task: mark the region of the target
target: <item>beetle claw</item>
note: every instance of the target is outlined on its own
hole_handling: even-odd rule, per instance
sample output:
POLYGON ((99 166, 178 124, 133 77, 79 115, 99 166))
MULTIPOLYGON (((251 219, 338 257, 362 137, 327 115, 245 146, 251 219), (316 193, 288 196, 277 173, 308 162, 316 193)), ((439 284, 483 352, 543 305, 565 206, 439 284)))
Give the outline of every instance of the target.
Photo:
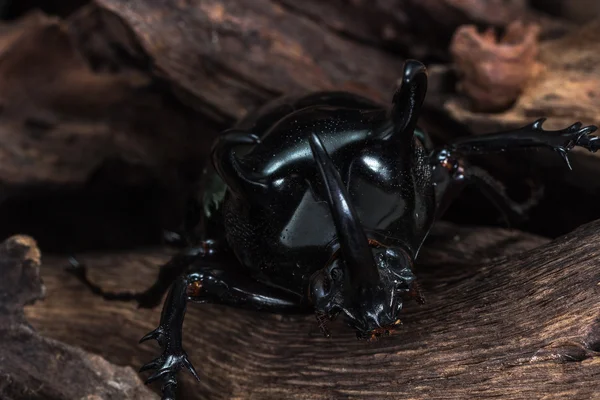
POLYGON ((156 359, 144 365, 140 368, 138 372, 142 372, 153 369, 157 368, 160 364, 160 359, 156 359))
POLYGON ((150 384, 158 380, 163 377, 170 372, 168 371, 170 370, 159 370, 153 374, 145 380, 145 384, 150 384))
POLYGON ((187 368, 197 381, 200 381, 200 379, 195 369, 191 363, 186 357, 183 358, 183 363, 186 368, 187 368))
POLYGON ((139 340, 139 343, 142 343, 148 340, 154 339, 158 341, 162 348, 162 344, 164 335, 164 333, 160 326, 154 330, 150 332, 143 337, 139 340))
POLYGON ((185 368, 193 375, 195 379, 199 381, 200 379, 195 369, 189 360, 184 350, 179 347, 174 348, 166 345, 166 348, 161 356, 152 361, 140 368, 140 372, 156 369, 156 372, 154 373, 145 380, 145 384, 150 384, 159 380, 163 380, 162 393, 163 391, 163 400, 173 398, 171 392, 173 392, 177 384, 176 374, 180 369, 185 368))

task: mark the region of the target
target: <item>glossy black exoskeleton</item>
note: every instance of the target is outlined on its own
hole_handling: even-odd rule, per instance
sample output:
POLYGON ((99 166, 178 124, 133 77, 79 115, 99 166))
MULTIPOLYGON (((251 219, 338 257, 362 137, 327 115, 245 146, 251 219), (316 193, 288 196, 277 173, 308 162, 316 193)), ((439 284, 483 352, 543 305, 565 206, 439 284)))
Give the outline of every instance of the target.
POLYGON ((390 109, 365 98, 345 92, 323 92, 299 98, 285 98, 272 103, 222 134, 214 143, 211 166, 206 170, 200 212, 200 234, 195 243, 164 266, 155 285, 143 293, 107 293, 87 280, 83 267, 75 269, 82 281, 107 299, 137 300, 144 307, 156 306, 169 287, 159 327, 141 340, 156 339, 164 352, 141 370, 157 370, 147 381, 162 380, 163 399, 174 398, 177 371, 183 367, 196 374, 182 346, 182 325, 187 302, 214 303, 279 313, 314 312, 325 335, 325 322, 341 314, 359 337, 373 338, 397 327, 403 302, 410 298, 421 299, 413 269, 414 262, 431 226, 466 184, 477 184, 508 214, 523 214, 527 207, 508 198, 502 186, 480 168, 468 164, 464 157, 470 154, 533 147, 546 147, 557 151, 568 164, 567 152, 577 145, 594 152, 600 147, 598 138, 590 135, 596 128, 578 123, 559 131, 542 130, 542 119, 518 130, 464 138, 441 148, 434 148, 425 132, 416 125, 426 92, 427 74, 423 64, 413 60, 406 62, 401 85, 395 93, 390 109))

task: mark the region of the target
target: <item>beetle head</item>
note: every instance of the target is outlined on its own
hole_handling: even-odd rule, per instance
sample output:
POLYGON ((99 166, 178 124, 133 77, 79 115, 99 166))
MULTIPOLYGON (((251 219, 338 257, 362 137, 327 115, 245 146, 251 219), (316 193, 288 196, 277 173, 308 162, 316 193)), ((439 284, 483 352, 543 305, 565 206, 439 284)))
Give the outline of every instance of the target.
POLYGON ((316 134, 310 136, 310 144, 316 164, 325 185, 325 191, 336 229, 340 247, 324 268, 314 273, 309 284, 309 296, 316 310, 322 330, 327 334, 323 324, 323 318, 334 319, 340 312, 345 315, 347 323, 357 331, 357 336, 364 338, 375 338, 390 331, 399 324, 398 314, 402 307, 402 299, 407 295, 413 295, 415 287, 415 277, 412 272, 412 259, 409 254, 399 247, 387 247, 376 241, 368 239, 361 225, 337 170, 328 155, 323 144, 316 134))
POLYGON ((418 289, 415 276, 412 271, 412 261, 406 252, 397 247, 385 247, 373 242, 371 248, 379 275, 379 279, 376 285, 357 284, 352 282, 351 273, 343 258, 336 258, 325 267, 314 273, 310 280, 309 293, 312 302, 320 318, 319 322, 325 334, 324 319, 333 319, 340 314, 344 315, 346 323, 355 330, 359 338, 373 339, 391 333, 400 323, 398 316, 402 308, 404 300, 419 296, 418 289))

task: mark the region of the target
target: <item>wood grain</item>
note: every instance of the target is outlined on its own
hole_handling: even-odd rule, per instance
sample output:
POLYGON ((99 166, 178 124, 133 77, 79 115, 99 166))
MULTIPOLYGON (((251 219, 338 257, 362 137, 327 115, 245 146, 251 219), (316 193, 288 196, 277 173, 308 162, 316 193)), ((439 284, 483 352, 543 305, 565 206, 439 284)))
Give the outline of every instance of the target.
POLYGON ((39 400, 104 399, 142 400, 158 398, 142 382, 131 368, 112 365, 97 355, 90 354, 74 346, 45 337, 31 328, 23 314, 23 306, 41 300, 46 292, 39 275, 40 261, 40 252, 35 241, 29 236, 20 235, 11 237, 0 244, 0 336, 0 398, 7 400, 20 399, 39 400))
MULTIPOLYGON (((325 339, 319 334, 313 317, 286 317, 248 312, 211 305, 190 306, 184 327, 185 346, 201 377, 201 383, 195 383, 184 373, 183 399, 219 398, 274 399, 411 398, 415 399, 500 397, 506 399, 529 398, 598 398, 599 389, 597 379, 600 372, 600 303, 600 270, 598 266, 600 224, 599 220, 554 241, 514 231, 490 228, 460 228, 440 222, 428 241, 419 264, 419 274, 428 302, 425 306, 409 305, 404 316, 402 329, 394 336, 372 344, 359 341, 341 323, 332 325, 332 339, 325 339)), ((50 257, 45 260, 42 275, 48 288, 47 300, 27 308, 27 318, 45 335, 68 342, 104 356, 111 362, 138 367, 158 355, 156 346, 136 344, 137 340, 157 323, 160 310, 139 310, 132 304, 106 302, 88 293, 63 270, 65 259, 50 257)), ((80 258, 90 265, 92 277, 112 289, 143 288, 152 281, 157 266, 169 256, 165 250, 155 249, 121 254, 89 254, 80 258)))

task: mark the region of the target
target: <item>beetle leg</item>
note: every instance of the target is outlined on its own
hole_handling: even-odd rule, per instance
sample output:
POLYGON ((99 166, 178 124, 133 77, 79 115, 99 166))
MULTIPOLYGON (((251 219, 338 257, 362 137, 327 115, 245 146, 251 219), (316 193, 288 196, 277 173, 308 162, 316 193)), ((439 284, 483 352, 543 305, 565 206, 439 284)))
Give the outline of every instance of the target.
POLYGON ((174 399, 177 385, 176 373, 183 367, 187 368, 198 381, 200 379, 182 347, 182 327, 187 304, 188 277, 180 276, 172 286, 164 305, 159 327, 142 338, 139 343, 152 339, 156 339, 163 350, 161 356, 141 367, 140 372, 154 369, 158 370, 146 380, 146 384, 162 379, 162 400, 174 399))
POLYGON ((479 154, 526 148, 544 147, 549 148, 557 152, 571 169, 567 153, 576 146, 585 148, 591 152, 596 152, 600 147, 600 138, 590 135, 598 129, 592 125, 583 127, 580 121, 566 128, 552 131, 545 130, 541 127, 545 120, 543 118, 521 128, 509 131, 473 136, 459 139, 444 148, 435 150, 432 154, 432 160, 436 182, 436 196, 438 200, 437 213, 438 218, 445 212, 451 202, 467 184, 473 183, 483 190, 484 194, 503 212, 504 216, 514 220, 521 220, 524 216, 525 212, 537 204, 542 194, 541 190, 534 192, 530 199, 523 203, 518 203, 507 196, 504 186, 483 169, 468 164, 462 157, 471 154, 479 154))
POLYGON ((133 292, 129 291, 117 292, 106 291, 101 287, 90 280, 87 276, 87 269, 85 265, 79 263, 75 258, 71 257, 69 271, 93 293, 102 297, 106 300, 115 301, 136 301, 140 308, 153 308, 160 304, 161 300, 174 280, 180 275, 196 260, 204 256, 210 251, 206 241, 202 246, 196 247, 191 247, 184 251, 172 257, 167 263, 160 267, 158 277, 153 285, 144 291, 140 292, 133 292))
POLYGON ((543 195, 543 188, 538 189, 533 192, 529 199, 521 203, 515 201, 509 197, 503 184, 481 168, 470 164, 462 158, 455 157, 449 150, 444 149, 434 154, 434 174, 436 181, 436 196, 438 200, 436 218, 439 219, 453 201, 467 185, 472 184, 476 185, 504 216, 507 221, 522 221, 525 217, 526 213, 540 201, 543 195))
POLYGON ((274 312, 298 312, 306 310, 299 295, 274 287, 263 284, 234 269, 224 268, 203 260, 196 272, 178 277, 173 285, 165 302, 158 328, 143 337, 139 343, 152 339, 156 339, 163 351, 159 357, 142 367, 139 371, 156 370, 146 381, 148 384, 162 379, 162 387, 163 399, 173 399, 177 384, 176 373, 185 366, 198 380, 198 376, 182 347, 182 327, 188 301, 218 304, 250 309, 274 312))
POLYGON ((545 117, 518 129, 509 131, 479 135, 458 139, 446 148, 451 152, 465 154, 463 155, 496 152, 529 147, 546 147, 554 150, 560 155, 567 165, 571 169, 567 154, 573 147, 577 146, 585 148, 591 152, 596 152, 600 147, 600 142, 599 138, 590 134, 596 131, 597 127, 592 125, 583 127, 580 121, 562 130, 547 131, 542 128, 545 117))

